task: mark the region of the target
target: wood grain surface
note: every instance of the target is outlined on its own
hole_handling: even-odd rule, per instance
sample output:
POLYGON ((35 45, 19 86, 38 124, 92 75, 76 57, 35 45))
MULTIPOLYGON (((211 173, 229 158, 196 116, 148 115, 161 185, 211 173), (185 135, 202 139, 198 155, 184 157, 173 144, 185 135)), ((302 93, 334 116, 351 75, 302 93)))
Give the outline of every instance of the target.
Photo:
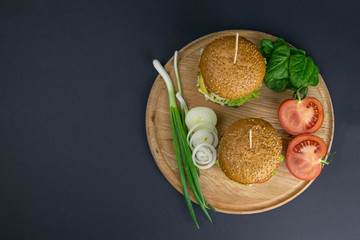
MULTIPOLYGON (((264 83, 260 91, 259 99, 248 102, 238 108, 223 107, 215 103, 205 100, 204 96, 197 91, 197 74, 200 55, 200 50, 213 40, 224 35, 233 35, 237 33, 259 46, 262 38, 277 40, 274 36, 260 32, 247 30, 232 30, 214 33, 203 37, 192 42, 179 51, 178 64, 184 98, 188 105, 189 109, 199 106, 211 107, 219 117, 217 127, 220 137, 231 124, 240 119, 252 117, 261 118, 271 123, 278 132, 283 142, 283 155, 285 156, 288 143, 294 138, 281 127, 277 117, 277 110, 281 102, 292 97, 292 91, 288 90, 281 93, 276 93, 268 89, 264 83)), ((275 176, 266 183, 247 186, 236 183, 228 179, 217 165, 207 170, 202 170, 199 180, 205 198, 217 211, 235 214, 246 214, 262 212, 278 207, 292 200, 310 186, 313 181, 305 181, 299 180, 292 176, 287 169, 285 162, 282 162, 275 176)), ((154 83, 148 99, 146 114, 146 129, 149 146, 155 161, 162 173, 174 188, 182 193, 177 164, 175 159, 170 120, 168 94, 162 78, 158 76, 154 83)), ((331 150, 334 130, 334 117, 333 108, 330 96, 324 81, 320 75, 320 81, 318 86, 309 88, 308 96, 317 97, 323 104, 325 115, 324 123, 320 130, 314 134, 322 138, 331 150)), ((171 77, 176 87, 172 57, 165 66, 171 77)))

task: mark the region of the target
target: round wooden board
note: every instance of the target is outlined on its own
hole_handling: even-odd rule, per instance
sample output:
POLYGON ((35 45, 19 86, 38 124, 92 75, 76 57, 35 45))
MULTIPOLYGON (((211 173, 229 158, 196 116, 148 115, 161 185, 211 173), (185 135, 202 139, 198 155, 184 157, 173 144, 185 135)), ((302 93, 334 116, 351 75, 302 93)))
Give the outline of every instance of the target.
MULTIPOLYGON (((248 102, 238 108, 223 107, 210 101, 206 101, 204 97, 197 89, 197 74, 200 55, 200 50, 213 40, 224 35, 234 35, 238 33, 260 47, 260 41, 265 38, 273 40, 278 39, 271 35, 260 32, 247 30, 230 30, 207 35, 192 42, 179 51, 178 60, 178 65, 184 98, 188 105, 189 109, 199 106, 205 106, 213 109, 218 117, 217 129, 220 137, 231 124, 240 119, 252 117, 261 118, 271 123, 281 136, 283 143, 283 155, 285 156, 287 145, 295 137, 288 134, 280 125, 277 116, 278 107, 282 101, 293 96, 290 90, 280 93, 271 92, 264 83, 260 91, 259 99, 248 102)), ((266 183, 249 186, 238 184, 228 179, 217 165, 207 170, 201 170, 199 181, 205 198, 217 211, 235 214, 246 214, 262 212, 278 207, 292 200, 306 189, 313 182, 299 180, 292 176, 287 169, 285 162, 282 162, 275 176, 266 183)), ((168 94, 162 78, 158 76, 155 81, 148 99, 146 115, 146 127, 148 142, 153 156, 157 165, 165 177, 178 191, 182 193, 181 185, 175 156, 171 130, 168 94)), ((320 81, 318 87, 309 87, 308 96, 316 97, 322 102, 325 113, 324 123, 320 130, 315 133, 323 139, 330 149, 332 144, 334 129, 334 119, 333 108, 330 96, 324 81, 320 75, 320 81)), ((173 63, 173 57, 165 65, 176 87, 173 63)), ((192 201, 195 201, 192 195, 192 201)))

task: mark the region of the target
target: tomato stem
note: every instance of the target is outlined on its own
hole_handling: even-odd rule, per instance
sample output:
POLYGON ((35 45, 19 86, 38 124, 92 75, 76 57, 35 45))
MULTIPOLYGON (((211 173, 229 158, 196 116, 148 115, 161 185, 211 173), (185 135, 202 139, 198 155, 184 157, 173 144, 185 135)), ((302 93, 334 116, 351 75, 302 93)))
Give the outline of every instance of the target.
POLYGON ((293 94, 293 99, 298 100, 296 101, 300 102, 305 98, 306 98, 308 91, 308 89, 306 85, 303 86, 296 90, 293 94), (302 98, 301 96, 302 94, 302 98))
POLYGON ((321 159, 320 162, 323 167, 326 163, 327 166, 330 162, 324 161, 326 160, 321 159))
POLYGON ((335 156, 335 152, 336 153, 335 151, 333 154, 329 152, 328 152, 323 159, 320 160, 321 165, 324 166, 325 164, 328 165, 332 162, 335 156), (324 160, 326 156, 330 156, 332 158, 328 161, 324 160))

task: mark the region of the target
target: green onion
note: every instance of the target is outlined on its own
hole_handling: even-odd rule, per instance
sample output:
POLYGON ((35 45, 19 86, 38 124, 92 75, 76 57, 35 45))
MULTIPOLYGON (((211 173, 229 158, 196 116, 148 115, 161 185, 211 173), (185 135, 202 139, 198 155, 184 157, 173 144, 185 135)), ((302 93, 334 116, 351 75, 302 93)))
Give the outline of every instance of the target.
MULTIPOLYGON (((182 93, 180 79, 177 65, 178 51, 175 51, 174 58, 174 69, 177 82, 178 88, 178 92, 181 97, 182 97, 182 93)), ((181 106, 181 120, 183 123, 185 123, 185 111, 183 106, 181 104, 180 108, 181 106)), ((186 131, 186 125, 184 124, 184 128, 186 131)))
MULTIPOLYGON (((200 207, 211 223, 212 220, 205 207, 206 205, 209 209, 214 210, 205 200, 203 196, 201 191, 195 166, 194 166, 191 154, 191 151, 187 142, 186 134, 187 130, 184 119, 184 111, 182 107, 182 115, 181 117, 177 107, 174 89, 170 76, 162 66, 158 60, 154 60, 153 64, 155 68, 162 77, 167 87, 169 98, 170 110, 170 114, 175 153, 176 157, 183 191, 186 202, 189 209, 190 214, 197 228, 199 228, 191 202, 187 185, 188 184, 194 196, 200 207)), ((175 52, 175 58, 174 62, 175 68, 175 72, 177 72, 177 52, 175 52)), ((179 79, 177 73, 176 73, 178 81, 179 92, 181 92, 181 88, 179 79)))
POLYGON ((177 82, 178 88, 180 89, 178 89, 181 96, 182 96, 181 86, 179 74, 177 65, 177 61, 178 51, 175 51, 174 58, 174 66, 175 74, 177 82))

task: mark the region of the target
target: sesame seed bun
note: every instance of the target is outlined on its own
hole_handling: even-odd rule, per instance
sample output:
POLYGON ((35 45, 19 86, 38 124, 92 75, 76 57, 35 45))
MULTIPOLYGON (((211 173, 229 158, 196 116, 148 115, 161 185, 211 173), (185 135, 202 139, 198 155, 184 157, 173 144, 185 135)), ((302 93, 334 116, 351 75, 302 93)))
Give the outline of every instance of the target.
POLYGON ((281 139, 276 131, 271 124, 264 120, 255 118, 239 120, 230 126, 223 136, 220 142, 218 154, 219 163, 226 176, 232 180, 244 184, 251 184, 263 181, 269 177, 279 165, 282 147, 281 139), (252 146, 250 149, 250 128, 251 130, 252 141, 252 146))
POLYGON ((231 99, 238 99, 246 96, 258 89, 262 82, 266 71, 265 61, 261 53, 255 44, 244 38, 239 36, 236 62, 234 65, 234 59, 236 47, 236 35, 232 36, 227 36, 219 38, 207 45, 202 53, 199 66, 199 70, 202 75, 206 86, 211 91, 222 98, 231 99))

